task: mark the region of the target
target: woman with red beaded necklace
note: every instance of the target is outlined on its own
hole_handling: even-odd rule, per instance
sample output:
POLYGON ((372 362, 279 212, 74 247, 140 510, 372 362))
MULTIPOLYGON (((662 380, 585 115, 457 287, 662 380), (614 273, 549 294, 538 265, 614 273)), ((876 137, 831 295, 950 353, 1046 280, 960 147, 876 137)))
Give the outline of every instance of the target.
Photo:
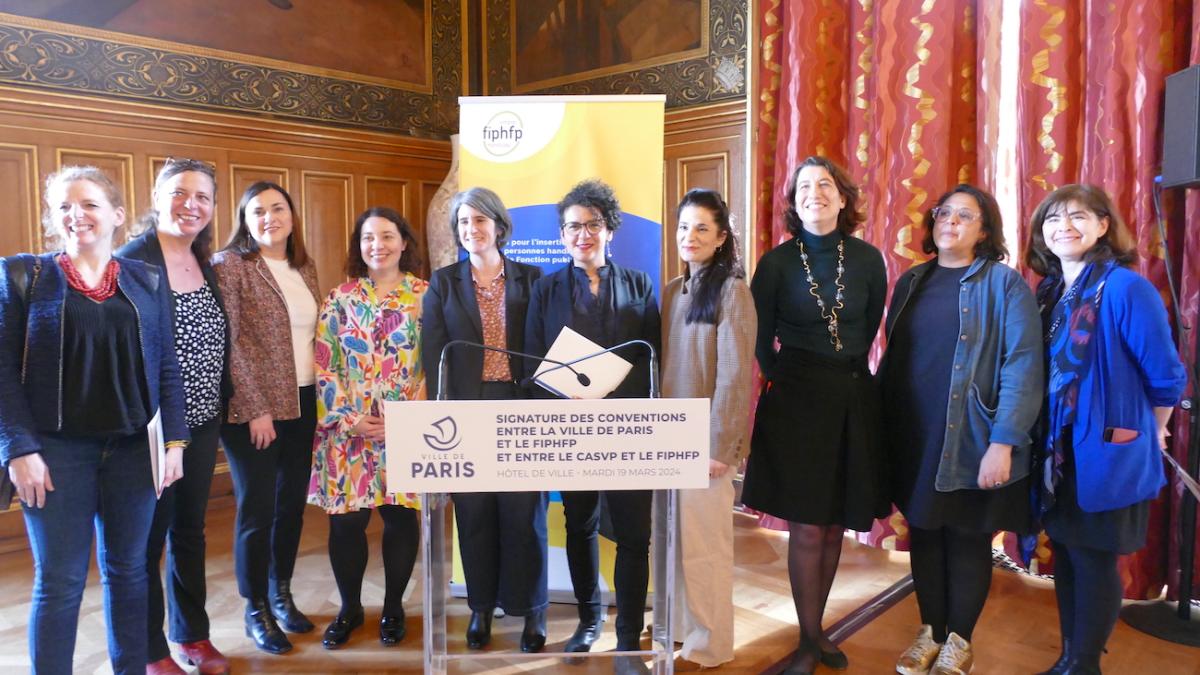
POLYGON ((113 232, 125 222, 121 193, 107 176, 94 167, 66 167, 47 178, 44 222, 48 234, 62 241, 65 251, 34 256, 26 254, 0 260, 0 401, 0 458, 22 502, 36 570, 28 638, 34 672, 69 672, 94 527, 103 582, 111 664, 115 673, 145 672, 147 653, 146 546, 158 491, 181 477, 183 449, 189 438, 184 416, 184 396, 173 344, 169 285, 156 268, 138 261, 113 256, 113 232), (158 413, 167 449, 161 483, 155 486, 146 428, 158 413))

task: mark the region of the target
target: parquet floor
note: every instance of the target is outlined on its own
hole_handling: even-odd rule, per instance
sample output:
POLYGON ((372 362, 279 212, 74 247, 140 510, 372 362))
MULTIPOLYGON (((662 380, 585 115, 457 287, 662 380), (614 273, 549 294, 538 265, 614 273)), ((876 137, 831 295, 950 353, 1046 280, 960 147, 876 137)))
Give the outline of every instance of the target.
MULTIPOLYGON (((420 588, 416 583, 406 603, 409 636, 400 648, 382 648, 373 629, 382 595, 382 569, 374 547, 363 590, 369 619, 343 650, 327 651, 320 647, 320 632, 338 610, 338 599, 326 555, 327 522, 323 513, 310 507, 293 585, 297 601, 319 627, 313 633, 292 637, 296 649, 279 658, 258 652, 242 634, 242 601, 236 590, 231 554, 233 503, 217 501, 210 512, 208 570, 212 641, 233 660, 235 673, 420 673, 420 588)), ((759 529, 751 517, 734 515, 737 535, 735 596, 737 660, 711 673, 776 673, 795 645, 796 627, 786 573, 786 535, 759 529)), ((977 673, 1032 673, 1045 667, 1056 658, 1057 634, 1053 593, 1049 583, 997 571, 989 603, 976 634, 977 673)), ((846 539, 840 570, 831 595, 826 621, 832 625, 907 576, 907 555, 866 548, 846 539)), ((29 672, 26 635, 32 567, 27 551, 0 555, 0 674, 29 672)), ((891 672, 896 656, 907 644, 918 622, 915 599, 910 595, 847 638, 843 645, 852 662, 847 674, 891 672)), ((1104 664, 1106 674, 1200 675, 1200 651, 1162 642, 1119 624, 1104 664)), ((93 568, 83 605, 75 654, 76 673, 109 673, 100 586, 93 568)), ((572 667, 550 658, 518 668, 495 663, 488 672, 534 672, 582 675, 603 672, 602 662, 572 667)), ((559 648, 575 626, 574 607, 552 604, 549 620, 549 649, 559 648)), ((518 617, 495 621, 491 650, 515 649, 522 624, 518 617)), ((467 611, 464 602, 456 602, 450 617, 451 651, 462 651, 467 611)), ((613 648, 611 616, 598 650, 613 648)), ((676 660, 679 672, 699 670, 692 664, 676 660)), ((371 542, 378 542, 378 520, 371 526, 371 542)), ((485 672, 479 667, 454 672, 485 672)))

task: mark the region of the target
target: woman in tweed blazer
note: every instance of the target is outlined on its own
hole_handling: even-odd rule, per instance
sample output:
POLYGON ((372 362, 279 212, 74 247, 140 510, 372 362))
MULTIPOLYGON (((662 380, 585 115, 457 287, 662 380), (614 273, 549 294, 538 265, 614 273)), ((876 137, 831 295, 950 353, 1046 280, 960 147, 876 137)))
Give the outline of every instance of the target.
POLYGON ((695 189, 686 194, 678 207, 676 239, 680 256, 687 264, 683 275, 671 281, 663 292, 663 393, 668 398, 711 398, 709 488, 680 491, 677 520, 681 543, 675 578, 681 581, 676 596, 683 658, 705 667, 715 667, 734 659, 732 586, 733 570, 733 478, 748 446, 748 417, 757 320, 754 304, 738 257, 736 241, 730 227, 728 206, 716 191, 695 189))

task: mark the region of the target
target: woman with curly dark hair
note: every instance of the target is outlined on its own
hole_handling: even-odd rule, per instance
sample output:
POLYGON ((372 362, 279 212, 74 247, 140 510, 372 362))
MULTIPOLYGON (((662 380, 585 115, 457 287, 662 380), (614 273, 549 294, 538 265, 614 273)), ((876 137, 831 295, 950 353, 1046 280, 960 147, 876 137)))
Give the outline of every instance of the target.
MULTIPOLYGON (((608 259, 608 246, 621 223, 621 209, 611 187, 600 181, 591 179, 578 184, 557 204, 562 240, 572 262, 533 284, 526 323, 524 351, 541 357, 566 326, 605 348, 638 338, 657 346, 660 338, 660 317, 651 279, 647 273, 617 265, 608 259)), ((644 490, 606 491, 605 496, 617 543, 615 570, 617 650, 639 651, 648 586, 652 491, 644 490)), ((570 491, 562 493, 567 536, 566 549, 580 622, 563 651, 586 652, 599 637, 604 619, 600 602, 597 535, 600 516, 599 491, 570 491)), ((634 364, 630 372, 609 398, 643 398, 649 396, 649 356, 643 348, 633 347, 615 352, 634 364)), ((645 671, 643 663, 630 658, 616 661, 618 670, 645 671)))
POLYGON ((867 365, 867 353, 878 331, 886 294, 886 271, 881 253, 852 234, 864 218, 858 210, 859 190, 842 167, 823 157, 808 157, 794 172, 788 191, 787 226, 793 237, 762 256, 751 283, 758 319, 756 355, 768 384, 759 402, 743 493, 744 504, 789 522, 788 571, 800 628, 798 648, 787 673, 810 673, 818 661, 831 668, 847 668, 848 661, 823 632, 821 620, 840 556, 844 529, 869 530, 874 519, 889 511, 881 444, 879 395, 867 365))

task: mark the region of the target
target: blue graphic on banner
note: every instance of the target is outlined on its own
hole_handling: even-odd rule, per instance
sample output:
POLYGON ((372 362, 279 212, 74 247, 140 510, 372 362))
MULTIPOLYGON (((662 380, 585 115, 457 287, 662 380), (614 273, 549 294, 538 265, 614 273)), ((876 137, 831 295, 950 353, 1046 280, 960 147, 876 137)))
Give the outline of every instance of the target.
MULTIPOLYGON (((548 204, 510 208, 509 212, 514 224, 514 231, 504 249, 504 255, 515 261, 538 266, 546 273, 555 271, 571 260, 561 240, 556 205, 548 204)), ((618 265, 644 271, 653 279, 656 298, 661 299, 660 278, 660 263, 662 255, 662 224, 622 211, 622 223, 609 246, 611 258, 618 265)), ((466 254, 460 250, 460 256, 465 258, 466 254)))

